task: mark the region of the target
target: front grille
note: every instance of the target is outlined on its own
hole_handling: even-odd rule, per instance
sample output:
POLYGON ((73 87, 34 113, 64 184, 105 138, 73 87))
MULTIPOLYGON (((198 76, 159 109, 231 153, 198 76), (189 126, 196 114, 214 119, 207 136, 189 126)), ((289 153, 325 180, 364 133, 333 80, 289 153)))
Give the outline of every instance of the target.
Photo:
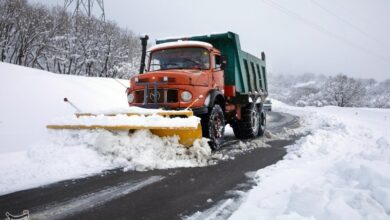
MULTIPOLYGON (((174 103, 178 102, 178 90, 170 89, 158 89, 157 92, 157 103, 174 103)), ((135 92, 135 103, 144 103, 144 90, 139 90, 135 92)), ((155 98, 154 89, 149 89, 148 93, 147 102, 150 103, 155 103, 155 98)))

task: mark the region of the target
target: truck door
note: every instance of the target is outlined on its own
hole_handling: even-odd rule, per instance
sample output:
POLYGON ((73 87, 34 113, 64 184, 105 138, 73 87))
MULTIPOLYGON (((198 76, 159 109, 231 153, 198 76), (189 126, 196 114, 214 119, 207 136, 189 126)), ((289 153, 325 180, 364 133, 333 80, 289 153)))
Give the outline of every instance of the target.
POLYGON ((217 89, 222 91, 224 87, 224 76, 222 68, 222 60, 220 55, 218 54, 214 54, 212 57, 212 76, 213 88, 217 88, 217 89))

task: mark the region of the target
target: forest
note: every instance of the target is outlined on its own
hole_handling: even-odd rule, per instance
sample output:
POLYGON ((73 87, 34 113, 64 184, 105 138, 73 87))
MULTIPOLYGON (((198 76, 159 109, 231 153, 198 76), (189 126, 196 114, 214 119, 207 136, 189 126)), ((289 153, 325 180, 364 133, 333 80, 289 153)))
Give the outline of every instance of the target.
POLYGON ((133 74, 137 71, 140 53, 139 38, 132 31, 121 28, 115 23, 111 21, 103 21, 94 17, 89 17, 84 14, 72 14, 63 7, 59 6, 50 8, 40 4, 31 4, 25 0, 0 0, 0 61, 44 70, 56 73, 63 74, 104 77, 126 78, 133 74))
POLYGON ((274 98, 289 104, 299 106, 319 106, 333 105, 343 107, 365 107, 390 108, 390 79, 382 81, 378 81, 374 79, 363 79, 353 78, 341 73, 334 76, 327 76, 320 74, 307 73, 298 75, 284 74, 269 74, 269 87, 270 97, 274 98))

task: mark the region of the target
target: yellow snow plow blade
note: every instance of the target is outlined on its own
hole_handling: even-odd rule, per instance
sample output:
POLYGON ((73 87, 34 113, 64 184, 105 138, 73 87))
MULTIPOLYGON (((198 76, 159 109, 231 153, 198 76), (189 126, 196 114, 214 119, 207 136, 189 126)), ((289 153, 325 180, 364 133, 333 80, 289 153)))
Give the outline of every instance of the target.
POLYGON ((172 136, 176 135, 180 137, 179 142, 181 144, 188 147, 189 146, 193 145, 194 141, 197 139, 202 138, 202 131, 200 123, 196 129, 192 128, 184 128, 166 129, 162 128, 154 129, 155 128, 150 129, 152 133, 156 135, 161 137, 172 136))
MULTIPOLYGON (((172 136, 179 135, 179 143, 187 147, 193 145, 194 141, 202 137, 202 131, 200 123, 198 123, 197 127, 189 126, 172 127, 171 125, 152 126, 136 125, 130 125, 124 124, 118 125, 112 125, 90 124, 86 125, 82 124, 65 124, 47 125, 46 127, 49 129, 69 129, 73 130, 88 129, 94 130, 95 129, 102 129, 112 131, 132 131, 136 130, 145 129, 150 130, 154 134, 161 137, 172 136)), ((186 118, 193 116, 192 111, 161 111, 161 112, 153 113, 167 118, 177 117, 186 118)), ((104 114, 103 116, 109 117, 111 116, 113 117, 119 115, 127 115, 128 117, 135 116, 149 116, 153 114, 125 113, 120 113, 118 114, 104 114)), ((85 117, 95 117, 100 115, 90 113, 77 113, 74 115, 78 118, 85 117)))
MULTIPOLYGON (((154 113, 155 114, 166 117, 188 117, 193 116, 193 112, 191 111, 162 111, 154 113)), ((104 116, 115 116, 120 114, 124 114, 128 116, 132 116, 136 115, 137 116, 142 115, 149 116, 147 115, 152 115, 152 113, 149 114, 145 113, 139 114, 141 113, 128 112, 124 112, 126 113, 114 113, 104 114, 104 116)), ((97 114, 91 113, 75 113, 75 116, 79 117, 88 116, 97 116, 97 114)))

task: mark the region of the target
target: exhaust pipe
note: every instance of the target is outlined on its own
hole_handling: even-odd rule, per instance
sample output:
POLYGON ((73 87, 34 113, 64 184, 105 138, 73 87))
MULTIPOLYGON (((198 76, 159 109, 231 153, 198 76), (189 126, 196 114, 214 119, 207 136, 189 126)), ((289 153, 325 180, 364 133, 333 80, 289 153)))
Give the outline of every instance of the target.
POLYGON ((140 69, 139 73, 141 74, 144 73, 145 69, 146 50, 147 48, 147 42, 149 38, 148 35, 144 35, 146 36, 139 38, 141 39, 142 49, 141 58, 140 69))

